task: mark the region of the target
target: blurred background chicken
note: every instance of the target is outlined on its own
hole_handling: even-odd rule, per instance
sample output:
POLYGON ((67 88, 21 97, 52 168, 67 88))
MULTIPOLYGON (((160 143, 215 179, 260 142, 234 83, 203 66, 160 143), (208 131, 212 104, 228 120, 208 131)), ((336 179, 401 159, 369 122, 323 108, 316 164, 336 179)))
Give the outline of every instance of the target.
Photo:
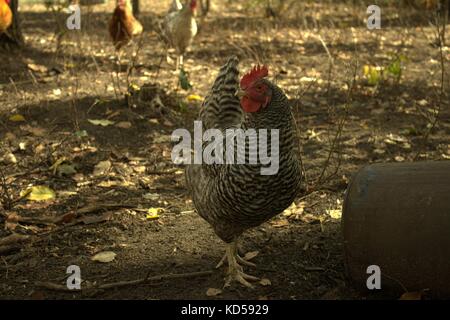
POLYGON ((197 32, 197 24, 195 18, 195 14, 197 7, 197 0, 192 0, 186 1, 182 6, 179 0, 174 0, 167 15, 166 15, 162 24, 162 36, 169 46, 175 49, 177 56, 176 70, 177 70, 183 67, 183 58, 186 51, 192 42, 197 32))
POLYGON ((9 28, 12 23, 13 15, 10 6, 9 7, 10 0, 0 0, 0 34, 4 33, 9 28))
POLYGON ((180 0, 173 0, 169 9, 167 13, 168 14, 169 14, 176 11, 180 10, 184 7, 183 6, 180 0))
POLYGON ((132 8, 130 0, 117 0, 117 4, 112 17, 109 23, 109 32, 112 39, 113 43, 117 50, 129 43, 132 39, 134 37, 141 34, 143 30, 142 24, 135 18, 132 12, 132 8))

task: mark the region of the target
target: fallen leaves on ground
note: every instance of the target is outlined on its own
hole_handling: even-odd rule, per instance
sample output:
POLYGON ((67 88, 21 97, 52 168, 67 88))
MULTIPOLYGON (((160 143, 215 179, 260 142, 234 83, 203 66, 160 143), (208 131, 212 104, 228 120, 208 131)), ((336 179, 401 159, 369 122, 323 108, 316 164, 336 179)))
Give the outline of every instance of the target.
POLYGON ((109 171, 111 167, 112 163, 108 160, 104 161, 102 161, 97 164, 94 168, 93 175, 96 176, 103 175, 109 171))
POLYGON ((25 198, 31 201, 43 201, 47 200, 54 199, 56 196, 55 192, 50 188, 46 186, 33 186, 25 190, 20 193, 20 196, 25 198))
POLYGON ((340 209, 329 209, 331 210, 326 210, 327 213, 331 218, 336 219, 341 219, 342 215, 342 210, 340 209))
POLYGON ((9 117, 9 119, 10 121, 15 122, 24 122, 26 121, 24 117, 25 116, 19 115, 21 114, 16 114, 9 117))
POLYGON ((286 219, 278 219, 271 222, 271 223, 273 227, 278 228, 284 227, 289 225, 289 221, 286 219))
POLYGON ((62 164, 57 168, 57 172, 58 176, 70 176, 76 174, 77 172, 74 166, 69 164, 62 164))
POLYGON ((102 126, 105 127, 110 125, 114 125, 115 123, 115 122, 105 119, 97 119, 99 120, 93 119, 88 119, 88 122, 94 125, 102 126))
POLYGON ((131 122, 127 121, 122 121, 115 124, 115 128, 116 127, 124 129, 128 129, 132 127, 132 126, 131 122))
POLYGON ((222 290, 221 289, 213 288, 208 288, 206 292, 206 295, 210 297, 216 296, 222 293, 222 290))
POLYGON ((259 283, 260 284, 263 286, 269 286, 271 285, 271 281, 269 279, 265 278, 264 278, 260 280, 259 283))
POLYGON ((107 263, 111 262, 115 259, 116 255, 117 254, 111 251, 106 251, 98 253, 91 258, 92 261, 95 261, 103 263, 107 263))
POLYGON ((186 99, 190 102, 203 101, 203 99, 200 95, 194 94, 190 94, 192 95, 188 95, 186 99))
POLYGON ((46 131, 44 128, 38 127, 33 127, 29 125, 21 125, 20 128, 22 130, 32 134, 35 136, 39 137, 43 137, 46 135, 46 131))
POLYGON ((155 201, 159 199, 160 197, 160 195, 156 193, 146 193, 148 194, 144 194, 143 197, 145 199, 155 201))
POLYGON ((147 211, 146 218, 149 219, 156 219, 160 217, 160 213, 164 212, 164 209, 162 208, 149 208, 147 211))

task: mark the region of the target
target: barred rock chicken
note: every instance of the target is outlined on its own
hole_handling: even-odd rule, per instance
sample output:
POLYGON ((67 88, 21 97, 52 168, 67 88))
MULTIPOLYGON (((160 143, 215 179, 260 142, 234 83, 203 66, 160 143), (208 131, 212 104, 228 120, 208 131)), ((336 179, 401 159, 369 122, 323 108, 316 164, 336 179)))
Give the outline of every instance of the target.
MULTIPOLYGON (((298 142, 296 126, 287 97, 279 87, 266 79, 268 72, 267 67, 255 67, 238 81, 238 59, 232 56, 222 68, 202 106, 199 116, 204 130, 214 128, 223 131, 228 128, 253 129, 279 129, 279 171, 273 175, 261 175, 261 164, 237 164, 189 164, 186 168, 186 184, 192 196, 194 205, 199 215, 211 225, 216 233, 226 244, 226 253, 217 267, 227 260, 228 264, 228 274, 225 284, 226 288, 234 280, 248 287, 253 287, 247 280, 258 280, 255 277, 245 274, 239 263, 247 265, 255 265, 240 257, 237 251, 237 239, 247 229, 257 226, 278 214, 290 206, 300 189, 302 175, 298 157, 298 142)), ((245 152, 245 159, 249 159, 248 143, 245 148, 234 148, 234 152, 245 152)), ((222 145, 227 145, 222 141, 222 145)))
POLYGON ((9 6, 10 0, 0 0, 0 34, 4 33, 9 28, 12 23, 12 20, 13 16, 11 8, 9 6))
POLYGON ((113 43, 117 50, 130 42, 133 37, 138 35, 142 33, 143 29, 141 24, 133 15, 130 0, 117 0, 117 4, 112 17, 109 23, 109 32, 112 39, 113 43))
POLYGON ((197 33, 197 24, 194 16, 197 6, 197 0, 189 0, 189 5, 187 1, 180 10, 176 10, 179 6, 179 1, 176 1, 169 10, 169 13, 166 15, 162 24, 162 34, 164 39, 168 44, 170 46, 174 48, 177 54, 177 59, 176 70, 183 66, 183 57, 186 50, 189 47, 197 33))

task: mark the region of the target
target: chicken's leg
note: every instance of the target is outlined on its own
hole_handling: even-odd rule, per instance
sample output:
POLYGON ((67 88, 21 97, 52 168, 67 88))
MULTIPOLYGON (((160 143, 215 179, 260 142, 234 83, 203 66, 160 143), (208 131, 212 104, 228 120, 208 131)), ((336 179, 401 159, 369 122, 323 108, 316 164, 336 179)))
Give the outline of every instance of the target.
POLYGON ((225 257, 224 256, 216 267, 216 268, 220 267, 227 259, 228 265, 228 275, 226 279, 224 287, 229 287, 233 281, 237 281, 246 287, 253 288, 253 286, 246 280, 255 281, 260 279, 250 275, 245 274, 242 267, 239 263, 250 266, 255 266, 254 264, 245 260, 239 256, 237 248, 237 242, 236 240, 231 243, 227 244, 225 257))
POLYGON ((177 58, 176 70, 178 71, 179 70, 183 68, 183 56, 181 53, 177 58))
MULTIPOLYGON (((241 246, 239 244, 237 240, 234 241, 234 242, 236 246, 236 254, 235 256, 238 263, 248 266, 252 267, 256 267, 256 264, 253 263, 241 257, 240 254, 243 254, 243 250, 241 246)), ((226 252, 215 268, 220 268, 224 263, 228 256, 227 257, 227 252, 226 252)))

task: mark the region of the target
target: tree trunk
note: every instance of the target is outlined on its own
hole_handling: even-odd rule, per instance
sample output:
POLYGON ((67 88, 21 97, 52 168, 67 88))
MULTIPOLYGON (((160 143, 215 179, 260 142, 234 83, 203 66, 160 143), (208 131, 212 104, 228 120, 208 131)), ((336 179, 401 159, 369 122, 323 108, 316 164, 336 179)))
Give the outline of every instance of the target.
POLYGON ((0 45, 2 45, 6 43, 14 44, 20 46, 24 44, 24 39, 21 31, 20 22, 20 18, 18 12, 18 10, 19 0, 11 0, 10 5, 10 7, 13 13, 13 21, 11 26, 10 26, 5 34, 0 35, 0 45))

